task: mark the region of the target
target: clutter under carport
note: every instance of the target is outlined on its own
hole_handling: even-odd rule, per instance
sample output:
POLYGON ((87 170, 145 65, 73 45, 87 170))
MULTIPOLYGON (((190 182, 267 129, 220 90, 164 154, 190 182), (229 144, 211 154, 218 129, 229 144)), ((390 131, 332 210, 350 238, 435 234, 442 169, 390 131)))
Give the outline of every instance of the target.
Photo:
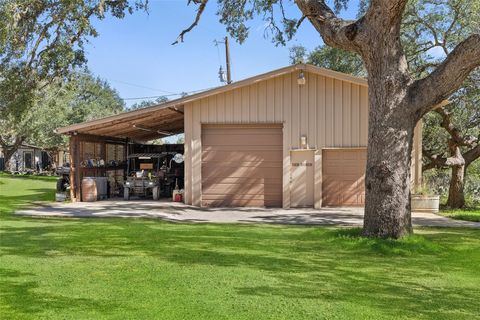
POLYGON ((57 201, 64 201, 68 199, 69 190, 74 200, 88 202, 123 196, 127 201, 132 196, 144 198, 152 197, 156 200, 164 197, 183 202, 184 169, 183 164, 183 144, 167 144, 163 145, 141 144, 124 139, 80 134, 71 136, 71 150, 72 157, 70 167, 59 179, 57 186, 57 201), (178 193, 180 197, 175 197, 178 193))

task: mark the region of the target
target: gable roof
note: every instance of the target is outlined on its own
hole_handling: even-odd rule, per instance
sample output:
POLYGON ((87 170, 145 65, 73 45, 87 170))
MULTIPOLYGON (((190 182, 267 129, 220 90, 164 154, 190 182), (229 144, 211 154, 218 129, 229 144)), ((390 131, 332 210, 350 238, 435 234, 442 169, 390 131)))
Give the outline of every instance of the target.
MULTIPOLYGON (((171 126, 166 125, 164 130, 155 132, 160 136, 166 136, 183 132, 183 105, 190 102, 228 91, 243 87, 275 77, 301 70, 308 72, 357 84, 363 86, 367 86, 367 81, 366 79, 307 64, 295 64, 232 83, 227 85, 221 86, 167 102, 140 109, 85 122, 62 127, 55 130, 56 133, 63 134, 70 134, 75 132, 88 133, 116 137, 121 135, 112 133, 108 134, 108 127, 131 121, 147 118, 155 111, 155 119, 169 119, 171 126)), ((122 131, 122 135, 139 131, 147 129, 132 125, 133 129, 122 131)), ((146 135, 138 134, 138 138, 146 135)))

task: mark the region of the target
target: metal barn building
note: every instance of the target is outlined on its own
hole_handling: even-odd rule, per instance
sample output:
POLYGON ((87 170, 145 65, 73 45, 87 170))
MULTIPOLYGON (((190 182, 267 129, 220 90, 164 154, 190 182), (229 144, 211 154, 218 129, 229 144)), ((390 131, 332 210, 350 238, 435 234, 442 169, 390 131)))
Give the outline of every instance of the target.
MULTIPOLYGON (((124 168, 121 159, 125 159, 129 146, 140 145, 150 140, 180 133, 185 133, 184 154, 184 202, 197 206, 309 207, 336 206, 364 206, 364 183, 368 126, 368 95, 367 80, 310 65, 298 64, 279 69, 244 80, 158 105, 58 129, 58 133, 70 135, 72 198, 77 201, 81 201, 80 180, 85 175, 106 175, 108 170, 114 171, 121 181, 124 168), (100 169, 81 168, 81 156, 86 148, 91 148, 91 154, 118 159, 116 167, 100 169)), ((415 128, 414 149, 412 155, 412 185, 419 184, 421 179, 421 123, 415 128)))

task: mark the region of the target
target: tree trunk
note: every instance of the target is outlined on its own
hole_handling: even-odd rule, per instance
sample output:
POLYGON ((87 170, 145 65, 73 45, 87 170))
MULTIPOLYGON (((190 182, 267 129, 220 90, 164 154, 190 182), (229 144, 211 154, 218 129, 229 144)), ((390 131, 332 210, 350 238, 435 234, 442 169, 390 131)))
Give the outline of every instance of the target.
POLYGON ((464 187, 464 181, 465 165, 458 166, 452 166, 452 172, 450 180, 449 193, 447 202, 447 206, 451 208, 462 208, 465 206, 464 187))
POLYGON ((10 162, 13 155, 16 152, 17 148, 13 148, 5 146, 2 145, 3 152, 4 158, 5 169, 8 170, 9 170, 10 166, 10 162))
MULTIPOLYGON (((399 238, 412 232, 410 197, 410 171, 414 129, 418 116, 407 112, 409 106, 405 99, 405 90, 410 80, 407 70, 407 65, 401 50, 397 48, 391 48, 387 54, 384 48, 378 48, 367 60, 366 66, 369 74, 369 125, 367 162, 365 188, 366 192, 366 199, 363 235, 386 238, 399 238), (392 57, 391 53, 395 51, 399 54, 392 57)), ((380 41, 380 46, 387 41, 380 41)))
POLYGON ((364 234, 368 236, 399 238, 412 232, 410 196, 410 179, 411 157, 413 142, 414 122, 396 117, 389 117, 385 119, 379 115, 381 111, 371 108, 370 112, 368 149, 366 179, 366 199, 364 225, 364 234))
POLYGON ((51 151, 47 151, 47 153, 50 159, 50 169, 51 169, 55 170, 57 167, 57 161, 56 159, 58 158, 59 152, 58 150, 52 151, 54 150, 49 150, 51 151))
POLYGON ((0 146, 2 147, 4 158, 5 167, 6 169, 10 167, 10 161, 13 155, 18 149, 21 146, 25 139, 25 137, 21 136, 16 136, 15 141, 12 145, 8 145, 7 142, 8 140, 1 136, 0 137, 0 146))

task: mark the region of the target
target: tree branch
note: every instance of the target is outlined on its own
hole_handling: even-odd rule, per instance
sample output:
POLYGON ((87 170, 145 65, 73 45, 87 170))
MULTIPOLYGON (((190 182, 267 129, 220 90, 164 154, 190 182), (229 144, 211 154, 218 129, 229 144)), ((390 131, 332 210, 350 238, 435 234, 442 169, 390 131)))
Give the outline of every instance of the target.
POLYGON ((447 111, 444 107, 443 107, 433 110, 442 117, 442 121, 440 124, 449 134, 451 138, 450 139, 451 142, 458 146, 471 146, 471 141, 467 140, 466 138, 462 136, 461 131, 457 128, 454 125, 451 120, 451 113, 447 111))
POLYGON ((437 169, 446 167, 445 166, 446 158, 439 155, 432 155, 430 151, 423 148, 422 153, 423 157, 427 159, 429 162, 424 164, 422 167, 422 171, 430 170, 433 169, 437 168, 437 169))
POLYGON ((474 34, 469 37, 459 44, 435 70, 425 78, 416 81, 408 88, 408 97, 410 105, 414 106, 417 112, 419 118, 447 98, 460 87, 471 71, 480 65, 480 34, 474 34))
POLYGON ((346 20, 337 17, 329 6, 325 4, 325 1, 317 0, 297 0, 296 3, 304 17, 308 18, 317 31, 320 33, 325 43, 329 46, 351 51, 360 52, 360 43, 358 37, 358 33, 362 28, 363 20, 362 18, 356 21, 346 20))
POLYGON ((430 162, 422 166, 423 171, 436 168, 439 169, 457 166, 462 166, 466 164, 466 162, 460 151, 460 147, 456 147, 452 156, 448 157, 443 157, 439 155, 431 155, 426 149, 422 150, 423 155, 427 158, 430 162))
POLYGON ((391 0, 387 1, 383 0, 371 0, 369 7, 365 15, 368 21, 368 24, 380 24, 385 30, 389 29, 388 26, 399 25, 402 19, 405 8, 409 0, 391 0))
POLYGON ((175 45, 179 43, 184 41, 184 35, 189 32, 198 25, 199 22, 207 3, 208 3, 208 0, 188 0, 188 5, 192 2, 196 4, 200 4, 197 10, 197 13, 195 19, 191 25, 180 33, 175 42, 172 43, 172 45, 175 45))
POLYGON ((480 143, 478 143, 475 147, 464 153, 463 156, 465 160, 465 165, 466 167, 479 158, 480 158, 480 143))

